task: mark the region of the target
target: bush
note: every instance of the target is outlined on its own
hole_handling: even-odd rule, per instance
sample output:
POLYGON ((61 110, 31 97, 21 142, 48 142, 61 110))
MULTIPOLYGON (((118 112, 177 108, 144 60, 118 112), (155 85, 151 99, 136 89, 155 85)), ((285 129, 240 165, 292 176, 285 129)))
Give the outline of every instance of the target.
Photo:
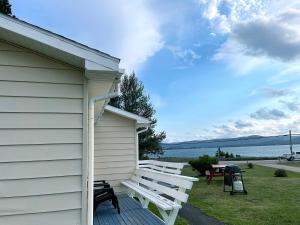
POLYGON ((252 169, 254 166, 254 164, 252 163, 248 163, 247 165, 249 169, 252 169))
POLYGON ((285 170, 283 169, 277 169, 274 173, 275 177, 287 177, 287 174, 285 170))
POLYGON ((193 168, 199 172, 201 176, 205 176, 205 172, 206 170, 210 170, 212 164, 217 164, 218 162, 218 158, 214 157, 211 157, 207 155, 205 155, 203 156, 198 158, 198 159, 190 161, 189 163, 193 168))

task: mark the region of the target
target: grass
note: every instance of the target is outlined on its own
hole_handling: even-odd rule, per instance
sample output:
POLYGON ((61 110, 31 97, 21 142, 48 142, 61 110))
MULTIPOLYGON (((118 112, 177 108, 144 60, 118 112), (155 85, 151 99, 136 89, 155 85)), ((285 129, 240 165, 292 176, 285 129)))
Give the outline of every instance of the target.
POLYGON ((289 162, 279 163, 281 164, 289 166, 300 167, 300 161, 293 161, 289 162))
MULTIPOLYGON (((296 173, 288 172, 288 177, 280 178, 274 177, 274 169, 261 166, 255 165, 253 169, 245 169, 244 178, 246 188, 249 195, 236 195, 232 196, 227 192, 223 193, 223 182, 221 176, 214 179, 210 185, 207 185, 205 178, 201 177, 199 182, 195 182, 189 197, 189 203, 194 206, 202 209, 206 214, 214 217, 230 225, 294 225, 299 224, 300 218, 300 187, 300 173, 296 173)), ((185 167, 182 174, 189 176, 194 176, 197 174, 189 167, 185 167)))

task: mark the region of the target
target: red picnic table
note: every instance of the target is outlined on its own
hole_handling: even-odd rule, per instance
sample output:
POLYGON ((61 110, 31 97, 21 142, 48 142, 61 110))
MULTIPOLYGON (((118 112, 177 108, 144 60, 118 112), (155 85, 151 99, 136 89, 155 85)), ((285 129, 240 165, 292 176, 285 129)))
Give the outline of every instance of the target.
POLYGON ((212 182, 213 177, 220 176, 224 176, 224 170, 226 166, 227 165, 212 164, 211 167, 211 169, 206 171, 207 183, 210 184, 211 180, 212 182))

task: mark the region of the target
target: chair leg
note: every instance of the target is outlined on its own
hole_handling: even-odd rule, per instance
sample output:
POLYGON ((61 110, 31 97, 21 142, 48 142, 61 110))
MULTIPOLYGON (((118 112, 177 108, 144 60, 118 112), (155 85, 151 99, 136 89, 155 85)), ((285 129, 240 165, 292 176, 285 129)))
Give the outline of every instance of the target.
POLYGON ((119 215, 120 213, 120 209, 117 197, 114 195, 112 199, 112 202, 114 206, 114 208, 117 208, 118 212, 119 215))

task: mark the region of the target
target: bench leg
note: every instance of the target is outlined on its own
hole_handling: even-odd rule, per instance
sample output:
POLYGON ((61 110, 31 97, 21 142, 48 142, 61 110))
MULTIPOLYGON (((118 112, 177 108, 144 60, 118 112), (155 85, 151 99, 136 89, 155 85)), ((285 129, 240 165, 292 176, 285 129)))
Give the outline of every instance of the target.
POLYGON ((166 225, 174 225, 176 219, 179 211, 179 209, 175 209, 171 210, 168 214, 166 211, 159 208, 158 209, 160 213, 163 218, 164 221, 166 225))
POLYGON ((149 200, 140 195, 137 196, 143 208, 148 208, 149 202, 149 200))
POLYGON ((179 211, 179 209, 175 209, 171 211, 170 210, 169 216, 166 222, 166 225, 174 225, 175 221, 179 211))
POLYGON ((169 214, 165 213, 167 212, 157 207, 160 213, 163 218, 164 221, 167 221, 169 216, 167 215, 169 214))

